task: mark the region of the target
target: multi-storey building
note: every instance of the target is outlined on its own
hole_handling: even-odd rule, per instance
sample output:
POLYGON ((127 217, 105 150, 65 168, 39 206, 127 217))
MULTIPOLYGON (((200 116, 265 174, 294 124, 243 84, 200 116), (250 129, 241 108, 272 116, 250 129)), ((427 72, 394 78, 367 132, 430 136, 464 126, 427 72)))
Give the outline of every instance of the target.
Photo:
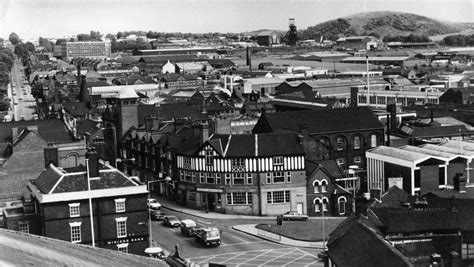
POLYGON ((145 185, 139 185, 127 175, 108 165, 100 162, 98 155, 94 150, 87 154, 88 162, 87 167, 81 166, 73 168, 60 168, 50 163, 37 178, 27 184, 40 226, 39 235, 87 245, 95 244, 95 246, 125 252, 144 255, 144 251, 148 246, 148 228, 146 224, 148 220, 147 200, 148 192, 145 185))
POLYGON ((294 210, 306 215, 306 179, 303 147, 298 136, 293 133, 273 134, 213 135, 206 141, 195 138, 182 145, 176 152, 177 169, 179 173, 179 178, 177 194, 178 202, 186 206, 213 211, 225 213, 255 215, 275 215, 294 210))
POLYGON ((347 108, 333 109, 311 110, 290 112, 268 113, 263 114, 253 129, 253 133, 281 133, 288 132, 299 133, 303 138, 303 146, 306 152, 306 158, 314 161, 320 163, 328 160, 335 161, 340 168, 344 170, 348 169, 352 165, 356 165, 361 168, 365 168, 365 151, 384 143, 384 126, 378 119, 370 109, 363 107, 358 108, 347 108))
POLYGON ((108 41, 83 41, 79 42, 67 42, 60 45, 55 46, 54 53, 56 56, 60 56, 64 58, 88 58, 101 59, 110 58, 111 54, 111 43, 108 41))

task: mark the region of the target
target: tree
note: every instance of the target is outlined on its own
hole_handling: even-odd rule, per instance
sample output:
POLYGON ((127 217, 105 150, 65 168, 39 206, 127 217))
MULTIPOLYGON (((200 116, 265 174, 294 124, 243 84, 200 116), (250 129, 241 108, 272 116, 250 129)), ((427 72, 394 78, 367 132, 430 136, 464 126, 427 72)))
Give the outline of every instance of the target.
POLYGON ((46 38, 39 37, 39 45, 45 48, 48 52, 52 52, 53 51, 54 43, 51 42, 46 38))
POLYGON ((8 70, 8 71, 12 68, 13 64, 13 58, 15 57, 8 55, 10 54, 5 53, 4 51, 0 50, 0 64, 5 64, 8 70))
POLYGON ((28 58, 28 51, 26 45, 22 43, 20 43, 16 45, 14 51, 15 54, 24 61, 28 58))
POLYGON ((122 32, 118 32, 116 35, 116 38, 119 39, 125 36, 124 35, 122 32))
POLYGON ((67 40, 65 39, 57 39, 55 45, 60 45, 67 42, 67 40))
POLYGON ((90 41, 92 40, 90 35, 86 34, 78 34, 77 37, 78 41, 90 41))
POLYGON ((99 31, 92 31, 91 29, 90 34, 91 41, 92 40, 97 41, 101 41, 101 35, 99 31))
POLYGON ((20 39, 18 35, 16 33, 12 32, 9 36, 9 40, 13 45, 17 45, 20 41, 20 39))
POLYGON ((27 50, 31 52, 32 53, 36 52, 35 51, 35 47, 33 43, 29 42, 27 42, 26 45, 27 50))

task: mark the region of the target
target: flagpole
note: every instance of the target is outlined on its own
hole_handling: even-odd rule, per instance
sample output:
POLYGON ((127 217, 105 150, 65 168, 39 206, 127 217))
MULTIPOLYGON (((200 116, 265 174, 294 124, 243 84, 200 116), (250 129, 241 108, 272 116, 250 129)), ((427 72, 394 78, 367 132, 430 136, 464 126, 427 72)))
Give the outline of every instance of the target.
POLYGON ((89 159, 86 159, 86 168, 88 189, 89 201, 89 208, 90 218, 91 230, 92 242, 92 246, 95 247, 95 235, 94 231, 93 214, 92 204, 91 191, 90 181, 89 166, 89 159))

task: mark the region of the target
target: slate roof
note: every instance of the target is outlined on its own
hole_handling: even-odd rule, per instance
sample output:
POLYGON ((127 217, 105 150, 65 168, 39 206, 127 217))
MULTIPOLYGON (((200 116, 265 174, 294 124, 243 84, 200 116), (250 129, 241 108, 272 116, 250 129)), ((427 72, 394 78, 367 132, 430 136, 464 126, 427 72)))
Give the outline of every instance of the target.
POLYGON ((328 243, 328 255, 336 266, 363 266, 367 267, 390 266, 412 266, 407 257, 406 257, 386 241, 371 228, 368 227, 361 222, 354 218, 352 222, 348 223, 343 223, 345 228, 336 238, 332 239, 328 243))
POLYGON ((153 266, 168 266, 164 261, 160 261, 156 259, 107 249, 72 243, 71 242, 30 234, 23 233, 16 231, 4 229, 0 229, 0 249, 2 256, 2 260, 6 265, 17 266, 25 266, 29 265, 36 266, 101 266, 105 265, 114 266, 134 266, 138 267, 153 266))
MULTIPOLYGON (((58 173, 58 168, 50 164, 32 183, 44 194, 55 193, 75 192, 88 190, 87 179, 87 175, 85 171, 80 173, 75 172, 73 173, 69 173, 64 170, 60 170, 58 173), (54 191, 50 191, 54 189, 54 191)), ((101 167, 100 173, 100 179, 92 179, 90 182, 91 186, 91 190, 95 190, 113 188, 117 188, 130 186, 134 186, 135 184, 121 173, 115 170, 104 170, 104 167, 101 167)))
POLYGON ((12 141, 12 133, 11 128, 18 127, 18 133, 27 128, 27 126, 38 126, 38 132, 40 136, 48 142, 57 143, 63 143, 70 142, 71 139, 65 125, 61 120, 57 119, 50 119, 46 120, 19 121, 15 122, 0 123, 0 143, 12 141))
POLYGON ((65 110, 66 111, 70 114, 74 116, 85 116, 85 114, 89 109, 87 102, 70 102, 68 103, 64 103, 63 106, 65 110))
POLYGON ((87 119, 85 120, 79 121, 76 128, 76 131, 79 136, 82 136, 84 133, 89 132, 89 134, 92 130, 97 129, 97 125, 100 123, 92 120, 87 119))
POLYGON ((252 131, 255 133, 264 132, 300 132, 300 125, 307 125, 310 134, 334 133, 376 129, 378 130, 383 129, 383 125, 369 108, 361 107, 357 108, 350 108, 328 109, 273 113, 263 114, 252 131))
POLYGON ((383 233, 415 233, 451 230, 451 231, 460 230, 460 221, 457 213, 443 209, 416 209, 414 210, 408 209, 371 208, 371 210, 383 224, 383 233))

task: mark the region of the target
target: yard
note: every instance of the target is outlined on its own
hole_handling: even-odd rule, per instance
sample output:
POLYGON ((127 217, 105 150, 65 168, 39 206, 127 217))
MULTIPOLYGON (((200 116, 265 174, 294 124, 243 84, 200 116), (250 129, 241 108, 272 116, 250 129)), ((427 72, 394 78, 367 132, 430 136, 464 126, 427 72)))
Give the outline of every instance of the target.
MULTIPOLYGON (((312 218, 307 221, 284 221, 281 230, 281 234, 286 237, 298 240, 305 241, 322 241, 323 231, 323 220, 320 218, 312 218)), ((324 223, 326 240, 329 233, 333 231, 345 218, 325 218, 324 223)), ((278 234, 280 233, 279 227, 277 226, 276 221, 271 224, 260 224, 256 226, 257 228, 278 234)))

